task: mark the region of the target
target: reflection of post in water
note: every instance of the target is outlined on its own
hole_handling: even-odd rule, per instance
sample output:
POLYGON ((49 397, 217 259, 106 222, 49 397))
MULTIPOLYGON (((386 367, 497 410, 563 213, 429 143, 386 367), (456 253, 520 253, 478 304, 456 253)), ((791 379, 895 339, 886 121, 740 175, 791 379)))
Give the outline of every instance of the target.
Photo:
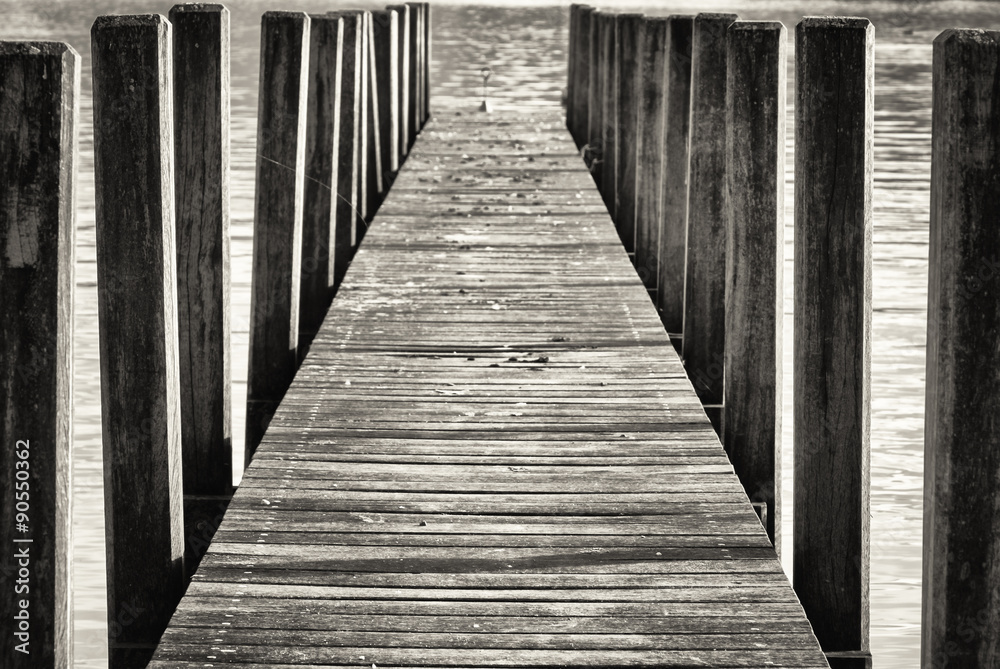
POLYGON ((492 69, 488 66, 485 66, 479 70, 483 80, 483 97, 482 102, 479 108, 479 111, 488 113, 492 111, 488 99, 488 79, 493 73, 492 69))

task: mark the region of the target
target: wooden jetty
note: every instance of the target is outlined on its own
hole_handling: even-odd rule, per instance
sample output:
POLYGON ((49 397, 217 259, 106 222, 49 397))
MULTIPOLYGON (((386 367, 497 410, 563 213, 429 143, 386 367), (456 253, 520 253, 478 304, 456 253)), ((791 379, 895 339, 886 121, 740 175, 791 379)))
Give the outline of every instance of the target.
POLYGON ((324 323, 276 413, 213 540, 150 665, 160 668, 221 664, 359 666, 828 666, 761 524, 730 465, 560 116, 463 116, 437 118, 424 129, 375 218, 324 323))

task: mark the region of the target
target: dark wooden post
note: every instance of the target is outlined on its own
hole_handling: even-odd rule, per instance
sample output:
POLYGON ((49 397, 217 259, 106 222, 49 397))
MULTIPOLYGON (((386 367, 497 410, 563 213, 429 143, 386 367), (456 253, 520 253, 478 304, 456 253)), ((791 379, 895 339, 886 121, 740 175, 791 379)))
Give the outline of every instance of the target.
POLYGON ((361 209, 361 175, 366 171, 367 157, 362 151, 362 139, 365 126, 362 114, 363 89, 363 19, 360 11, 342 11, 329 14, 341 18, 343 23, 343 38, 340 97, 339 158, 337 166, 337 202, 333 265, 333 288, 334 294, 342 281, 353 254, 356 226, 365 225, 361 209))
POLYGON ((305 166, 299 310, 299 360, 304 357, 324 318, 333 296, 336 246, 336 231, 340 223, 337 219, 338 205, 336 201, 339 165, 336 159, 339 153, 341 110, 343 22, 339 16, 310 15, 309 79, 306 119, 305 166))
POLYGON ((1000 32, 976 30, 947 30, 934 41, 933 161, 932 165, 925 458, 922 667, 1000 667, 1000 450, 1000 376, 1000 352, 997 348, 1000 319, 1000 187, 1000 94, 996 85, 1000 72, 1000 32))
POLYGON ((406 3, 409 9, 409 82, 408 104, 407 114, 411 137, 410 138, 410 148, 421 128, 419 109, 420 105, 420 71, 421 65, 420 54, 421 30, 418 11, 415 3, 406 3))
POLYGON ((185 539, 185 562, 188 573, 194 572, 219 525, 233 493, 231 412, 229 195, 230 19, 228 8, 215 4, 186 4, 173 6, 169 15, 173 30, 175 201, 178 325, 185 539))
POLYGON ((639 70, 640 64, 638 50, 641 23, 643 18, 642 14, 622 14, 618 16, 619 36, 618 56, 620 61, 617 94, 618 124, 618 158, 616 168, 616 221, 620 237, 627 253, 635 253, 635 215, 638 107, 639 103, 639 70))
POLYGON ((297 366, 298 320, 303 214, 310 22, 308 15, 300 12, 266 12, 261 19, 261 66, 258 105, 258 128, 249 364, 247 389, 246 464, 250 461, 276 408, 291 382, 297 366))
POLYGON ((0 375, 0 443, 6 449, 0 487, 5 512, 0 532, 4 553, 2 568, 5 596, 0 599, 0 615, 6 626, 0 642, 0 665, 14 669, 70 667, 72 663, 71 567, 71 485, 72 367, 75 212, 74 203, 81 58, 69 45, 57 42, 0 42, 0 225, 0 304, 4 312, 0 328, 0 358, 6 373, 0 375), (30 586, 30 596, 17 596, 20 584, 30 586), (28 566, 22 565, 20 555, 28 555, 28 566))
POLYGON ((604 84, 606 76, 606 66, 604 45, 604 34, 607 18, 604 12, 596 10, 591 14, 590 53, 590 67, 591 77, 588 89, 588 132, 587 147, 584 156, 596 185, 600 190, 601 180, 602 152, 603 104, 604 84))
POLYGON ((636 137, 637 147, 635 223, 636 234, 634 263, 638 274, 651 294, 655 295, 658 271, 660 234, 662 223, 662 206, 664 147, 665 67, 667 63, 667 18, 646 16, 643 20, 638 42, 639 54, 639 79, 640 83, 636 137))
POLYGON ((575 69, 578 56, 576 40, 579 30, 579 10, 582 6, 573 2, 570 6, 569 15, 569 25, 567 45, 567 81, 565 101, 565 110, 566 126, 576 142, 575 129, 575 109, 573 103, 577 85, 575 69))
POLYGON ((785 107, 786 83, 786 30, 780 22, 737 21, 729 28, 727 52, 727 96, 726 111, 728 179, 726 305, 724 446, 751 502, 757 506, 774 549, 780 554, 781 401, 783 306, 785 107))
POLYGON ((668 20, 666 49, 664 119, 663 193, 661 198, 662 218, 658 258, 657 303, 664 326, 676 350, 681 353, 684 315, 684 295, 688 200, 688 189, 692 46, 694 19, 690 16, 670 16, 668 20))
POLYGON ((410 89, 409 85, 410 69, 410 9, 407 4, 387 5, 387 9, 394 10, 397 14, 397 60, 398 72, 397 79, 398 93, 399 145, 400 165, 408 153, 412 128, 409 123, 410 89))
POLYGON ((431 6, 429 2, 422 2, 423 18, 423 51, 422 49, 424 67, 423 68, 423 119, 424 125, 430 119, 430 88, 432 57, 432 49, 431 6))
POLYGON ((365 78, 367 107, 366 117, 367 135, 367 168, 365 182, 366 192, 365 225, 358 228, 357 244, 361 242, 367 229, 367 225, 373 218, 384 197, 385 191, 385 184, 383 180, 382 155, 382 140, 379 124, 380 114, 380 104, 378 79, 381 73, 376 66, 374 39, 373 17, 371 11, 364 11, 365 28, 364 33, 365 45, 364 49, 366 74, 365 78))
POLYGON ((92 29, 97 266, 104 451, 109 643, 110 667, 145 667, 185 587, 177 321, 175 293, 171 88, 171 26, 162 15, 98 17, 92 29))
POLYGON ((692 50, 687 239, 682 352, 687 373, 717 432, 721 431, 721 408, 723 403, 725 326, 726 157, 725 152, 726 49, 728 28, 738 17, 733 14, 700 14, 694 19, 692 50))
POLYGON ((574 53, 573 58, 573 86, 568 98, 568 105, 572 110, 572 121, 571 130, 578 148, 582 148, 587 142, 588 126, 588 101, 589 97, 591 48, 590 33, 591 18, 594 10, 591 6, 581 5, 577 11, 577 19, 576 30, 572 37, 574 53))
POLYGON ((869 661, 869 468, 873 95, 873 27, 866 18, 806 18, 796 28, 794 399, 795 492, 794 497, 794 586, 823 650, 839 654, 838 666, 865 666, 869 661))
POLYGON ((391 186, 392 180, 399 167, 399 157, 395 150, 399 140, 397 80, 398 74, 397 34, 398 30, 397 15, 394 10, 372 11, 373 25, 374 68, 377 75, 377 95, 379 102, 379 115, 378 124, 380 140, 383 192, 387 193, 391 186))
POLYGON ((618 108, 618 98, 620 51, 620 19, 618 14, 608 14, 604 39, 604 48, 606 59, 606 73, 604 84, 603 104, 602 153, 601 190, 608 212, 618 228, 617 210, 617 151, 619 127, 618 108))

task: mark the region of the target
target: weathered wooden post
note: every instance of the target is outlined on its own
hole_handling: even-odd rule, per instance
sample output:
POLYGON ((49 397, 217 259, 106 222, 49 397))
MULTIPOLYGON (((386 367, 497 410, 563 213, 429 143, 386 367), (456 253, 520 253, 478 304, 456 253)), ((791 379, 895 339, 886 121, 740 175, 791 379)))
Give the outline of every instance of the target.
POLYGON ((781 388, 783 296, 786 55, 786 30, 780 22, 737 21, 729 28, 727 54, 726 142, 728 169, 725 311, 725 405, 723 444, 751 502, 758 508, 769 537, 780 555, 781 388))
POLYGON ((246 464, 250 461, 276 408, 291 382, 297 367, 298 321, 303 214, 310 21, 308 15, 300 12, 266 12, 261 19, 261 67, 259 88, 257 154, 249 362, 247 389, 246 464))
POLYGON ((692 47, 694 18, 690 16, 670 16, 668 20, 666 49, 664 119, 663 193, 661 198, 662 218, 658 257, 657 304, 663 324, 676 350, 682 352, 684 308, 685 259, 686 255, 688 198, 692 47))
POLYGON ((591 19, 594 9, 586 5, 579 5, 577 12, 577 25, 573 38, 574 49, 573 62, 573 86, 568 98, 568 108, 572 108, 572 121, 571 130, 578 148, 582 148, 587 142, 588 126, 588 104, 590 81, 590 70, 591 50, 590 31, 591 19))
POLYGON ((637 127, 639 108, 639 62, 638 46, 643 15, 639 14, 622 14, 618 16, 619 38, 619 70, 617 94, 618 124, 618 157, 616 167, 616 221, 619 234, 626 251, 631 254, 635 252, 635 217, 637 142, 637 127))
POLYGON ((796 28, 794 395, 795 408, 794 587, 822 646, 837 667, 870 666, 868 639, 869 565, 869 468, 873 95, 873 25, 865 18, 806 18, 796 28))
POLYGON ((578 20, 578 15, 581 5, 574 3, 569 6, 569 27, 567 45, 567 81, 565 101, 565 116, 567 128, 576 141, 574 130, 575 126, 573 99, 576 92, 576 76, 575 71, 576 61, 578 57, 576 40, 579 29, 578 20))
POLYGON ((423 122, 425 125, 430 116, 430 87, 432 55, 431 6, 429 2, 422 2, 423 17, 423 48, 422 52, 423 58, 423 122))
POLYGON ((372 11, 373 23, 374 67, 376 74, 379 118, 378 123, 380 142, 380 152, 383 181, 383 195, 388 192, 395 174, 399 168, 399 157, 395 150, 399 140, 397 78, 398 74, 397 34, 398 30, 397 15, 394 10, 372 11))
MULTIPOLYGON (((726 174, 726 49, 728 28, 738 17, 734 14, 703 14, 696 15, 693 26, 688 191, 687 234, 682 353, 687 373, 717 432, 721 432, 721 414, 724 381, 725 307, 726 174)), ((674 176, 668 171, 668 180, 674 176)))
POLYGON ((76 158, 79 117, 80 57, 68 44, 56 42, 0 42, 0 215, 0 300, 5 314, 0 327, 0 393, 4 398, 0 412, 0 442, 6 450, 0 488, 5 512, 0 537, 6 553, 1 562, 6 594, 0 600, 0 615, 8 626, 0 641, 0 663, 12 669, 72 667, 72 597, 71 484, 72 371, 76 158), (19 597, 16 586, 28 584, 31 596, 19 597))
POLYGON ((618 112, 618 94, 620 65, 620 19, 618 14, 608 14, 603 47, 605 57, 606 71, 602 100, 603 108, 601 191, 609 213, 618 228, 617 212, 617 161, 619 125, 618 112))
POLYGON ((194 572, 220 523, 233 493, 231 412, 229 195, 230 19, 228 8, 217 4, 176 4, 168 14, 173 30, 173 87, 178 328, 185 541, 185 562, 188 573, 194 572))
POLYGON ((364 202, 365 225, 356 228, 356 245, 360 243, 367 229, 367 225, 373 218, 383 199, 385 192, 382 164, 382 139, 379 126, 380 106, 378 91, 378 79, 381 73, 376 68, 372 11, 363 11, 364 54, 363 61, 365 89, 365 120, 367 132, 365 147, 365 154, 367 158, 367 168, 362 181, 365 193, 364 202))
POLYGON ((408 2, 409 14, 408 32, 409 36, 409 73, 408 82, 409 86, 408 97, 409 103, 407 111, 408 121, 411 136, 408 148, 412 147, 414 141, 421 128, 419 109, 421 88, 420 81, 420 74, 421 63, 420 56, 421 28, 416 3, 408 2))
MULTIPOLYGON (((339 152, 341 113, 343 22, 339 16, 310 15, 309 66, 306 120, 305 166, 299 308, 299 360, 303 359, 324 318, 333 296, 337 229, 341 224, 337 217, 338 207, 336 200, 339 166, 337 159, 339 152)), ((351 169, 348 163, 343 169, 351 169)))
POLYGON ((340 123, 338 139, 337 188, 336 200, 337 204, 333 264, 333 293, 339 287, 352 257, 356 227, 365 225, 361 209, 361 176, 367 169, 367 156, 362 151, 362 140, 365 130, 362 104, 364 99, 363 56, 363 18, 360 11, 341 11, 328 14, 341 18, 343 25, 343 39, 340 96, 340 123))
POLYGON ((171 72, 171 25, 160 15, 98 17, 92 28, 97 267, 104 451, 109 643, 110 667, 145 667, 185 587, 181 459, 181 426, 175 270, 171 72))
POLYGON ((606 16, 604 12, 595 10, 591 15, 590 49, 589 68, 591 75, 588 90, 588 129, 587 142, 584 159, 599 190, 601 182, 601 149, 603 121, 603 98, 605 75, 605 55, 603 44, 606 16))
POLYGON ((933 163, 932 167, 925 449, 922 667, 1000 667, 1000 481, 1000 374, 1000 352, 997 348, 1000 319, 1000 187, 1000 94, 996 85, 1000 72, 1000 32, 977 30, 947 30, 934 41, 933 163))
POLYGON ((660 17, 644 17, 638 41, 639 57, 639 71, 638 116, 636 126, 636 153, 637 167, 635 175, 635 269, 652 296, 656 294, 660 232, 662 224, 662 190, 664 151, 665 66, 667 62, 667 19, 660 17))
POLYGON ((408 152, 411 142, 410 138, 413 130, 409 123, 410 89, 409 85, 410 77, 410 7, 404 4, 386 6, 397 13, 397 64, 398 70, 397 81, 398 91, 397 95, 399 119, 399 147, 400 165, 408 152))

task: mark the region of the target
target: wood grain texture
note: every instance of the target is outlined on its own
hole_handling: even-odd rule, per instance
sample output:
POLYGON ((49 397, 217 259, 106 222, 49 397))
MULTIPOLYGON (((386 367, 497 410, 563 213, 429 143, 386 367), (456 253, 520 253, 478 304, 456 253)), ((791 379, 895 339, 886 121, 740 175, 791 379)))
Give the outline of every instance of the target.
POLYGON ((397 77, 399 113, 399 145, 398 152, 401 166, 409 150, 413 129, 409 122, 410 90, 409 82, 410 74, 410 29, 409 6, 405 4, 388 5, 387 9, 395 11, 397 15, 397 62, 398 72, 397 77))
POLYGON ((579 32, 578 13, 581 5, 574 3, 569 7, 569 34, 567 48, 567 83, 564 103, 566 110, 566 122, 567 128, 576 141, 575 132, 575 108, 573 102, 576 92, 576 76, 575 69, 578 56, 577 49, 577 41, 579 32))
POLYGON ((215 517, 233 495, 231 410, 229 192, 230 76, 229 10, 218 4, 185 4, 172 7, 169 16, 173 31, 174 184, 177 261, 177 294, 185 538, 185 567, 190 572, 196 568, 216 528, 215 517))
POLYGON ((603 109, 601 96, 603 88, 603 67, 602 34, 604 23, 602 11, 594 10, 590 15, 589 51, 588 68, 590 72, 587 95, 587 139, 584 151, 584 159, 596 183, 599 183, 596 170, 599 166, 598 158, 600 142, 600 129, 602 122, 603 109))
MULTIPOLYGON (((735 14, 703 14, 696 15, 693 26, 687 220, 682 353, 685 366, 700 399, 707 405, 723 404, 724 381, 726 229, 727 225, 726 158, 726 37, 729 26, 738 18, 735 14)), ((673 290, 668 283, 663 289, 673 290)))
POLYGON ((687 244, 688 192, 689 180, 689 140, 690 128, 692 48, 694 16, 672 16, 668 19, 665 65, 664 138, 662 216, 659 250, 657 302, 663 324, 679 353, 683 334, 685 263, 687 244))
POLYGON ((602 163, 600 189, 611 217, 617 227, 617 173, 619 121, 618 105, 619 101, 618 94, 620 74, 621 46, 620 38, 621 26, 620 14, 612 13, 607 15, 603 46, 606 65, 606 73, 603 85, 604 90, 601 103, 603 107, 602 144, 602 163))
POLYGON ((664 147, 665 69, 667 63, 667 19, 660 17, 645 17, 642 22, 638 43, 639 53, 639 81, 636 161, 635 250, 634 263, 637 273, 649 291, 656 291, 658 276, 660 232, 662 227, 662 206, 664 147))
POLYGON ((410 148, 411 147, 422 127, 420 111, 420 102, 422 98, 421 72, 422 62, 420 47, 422 41, 420 17, 417 3, 408 2, 409 14, 409 107, 407 111, 408 119, 408 124, 411 130, 410 148))
POLYGON ((635 238, 636 196, 637 126, 639 111, 639 51, 640 29, 643 18, 642 14, 621 14, 619 19, 620 59, 617 95, 618 121, 618 158, 616 170, 616 221, 625 250, 631 254, 635 252, 635 238))
POLYGON ((356 231, 356 245, 361 242, 375 213, 380 206, 386 192, 386 185, 382 160, 383 152, 383 139, 380 124, 382 101, 379 94, 379 79, 382 74, 376 64, 374 19, 372 11, 363 11, 365 29, 363 31, 365 43, 363 48, 366 92, 366 107, 365 114, 367 133, 366 153, 367 157, 367 168, 363 182, 365 192, 364 211, 366 225, 358 227, 356 231))
POLYGON ((363 24, 360 11, 341 11, 328 14, 340 18, 343 24, 343 38, 340 94, 339 149, 339 160, 337 164, 337 204, 333 264, 333 286, 335 294, 341 283, 354 253, 354 227, 364 224, 361 208, 361 173, 366 169, 367 157, 361 152, 361 136, 364 126, 361 110, 363 83, 362 72, 363 24))
POLYGON ((431 110, 430 112, 432 57, 432 11, 430 2, 422 2, 423 36, 422 53, 424 62, 423 73, 423 113, 424 125, 430 119, 431 110))
POLYGON ((780 22, 737 21, 729 28, 727 51, 727 96, 726 111, 728 180, 726 274, 725 398, 723 444, 751 502, 766 505, 766 530, 780 555, 781 431, 784 227, 786 51, 786 30, 780 22))
POLYGON ((184 550, 175 266, 172 115, 171 110, 171 25, 160 15, 100 16, 92 26, 97 264, 106 522, 109 654, 111 667, 144 667, 184 590, 184 550))
POLYGON ((152 666, 163 667, 234 661, 263 666, 370 664, 420 666, 827 666, 787 580, 663 329, 557 109, 543 115, 463 115, 429 121, 405 163, 267 434, 152 666))
POLYGON ((577 147, 581 149, 586 145, 588 139, 589 105, 591 49, 592 44, 591 35, 591 20, 595 8, 585 5, 578 5, 576 30, 573 37, 574 53, 572 58, 573 72, 571 80, 573 83, 569 97, 569 104, 572 109, 571 131, 574 136, 577 147))
POLYGON ((305 168, 299 303, 299 324, 298 357, 303 357, 323 320, 336 288, 335 273, 337 253, 338 205, 336 199, 339 176, 340 135, 344 32, 343 20, 339 16, 310 15, 308 95, 306 117, 305 168))
POLYGON ((297 358, 305 167, 310 33, 309 15, 298 12, 266 12, 261 20, 261 59, 259 95, 254 233, 254 253, 252 277, 245 463, 249 462, 297 368, 297 358))
POLYGON ((71 478, 72 366, 76 163, 79 117, 80 57, 68 44, 56 42, 1 42, 0 47, 0 157, 0 300, 5 314, 0 328, 0 358, 4 372, 0 376, 0 441, 5 447, 5 468, 0 474, 0 499, 4 510, 0 538, 8 549, 0 563, 3 584, 9 594, 0 601, 0 615, 5 622, 27 613, 31 629, 23 638, 11 622, 0 640, 0 661, 8 668, 69 668, 72 664, 71 568, 71 478), (22 614, 19 559, 14 555, 27 547, 31 557, 30 594, 22 614), (27 530, 20 532, 17 502, 28 502, 27 530), (20 644, 30 655, 15 650, 20 644))
POLYGON ((871 216, 873 125, 873 26, 865 19, 804 19, 796 28, 795 230, 794 405, 795 490, 794 503, 794 584, 825 651, 868 651, 870 358, 871 348, 871 216))
POLYGON ((995 666, 1000 664, 1000 552, 1000 446, 997 420, 1000 415, 1000 377, 996 335, 1000 328, 1000 224, 995 203, 1000 196, 996 176, 1000 171, 1000 97, 995 86, 1000 68, 1000 33, 977 30, 948 30, 934 42, 934 95, 925 450, 923 660, 925 667, 946 660, 966 666, 995 666))
POLYGON ((377 91, 380 102, 379 109, 379 128, 383 182, 385 191, 389 189, 400 164, 399 156, 396 151, 399 141, 398 56, 398 19, 396 11, 386 10, 372 12, 373 22, 374 62, 377 75, 377 91))

